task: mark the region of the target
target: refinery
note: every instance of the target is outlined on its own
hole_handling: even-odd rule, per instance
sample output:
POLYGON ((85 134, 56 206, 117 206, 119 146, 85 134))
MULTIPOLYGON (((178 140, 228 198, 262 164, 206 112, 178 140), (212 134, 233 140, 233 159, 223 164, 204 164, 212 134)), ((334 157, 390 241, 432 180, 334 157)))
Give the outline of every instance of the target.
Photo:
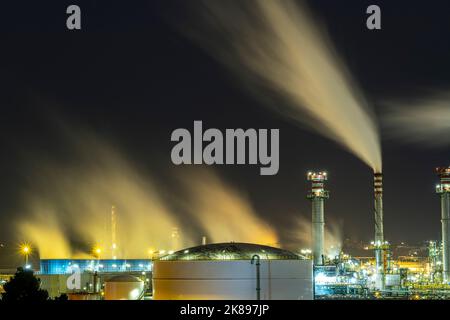
MULTIPOLYGON (((374 173, 374 240, 364 246, 365 255, 351 255, 343 251, 334 256, 326 254, 325 228, 326 216, 325 204, 331 195, 326 186, 329 174, 325 171, 308 171, 305 178, 311 185, 310 191, 305 198, 311 202, 311 248, 300 248, 295 252, 268 245, 236 242, 218 243, 207 243, 207 238, 203 236, 198 246, 180 249, 179 231, 176 227, 171 230, 172 248, 177 250, 150 250, 144 259, 124 259, 119 256, 116 231, 117 216, 116 207, 112 206, 110 215, 111 247, 106 260, 101 247, 92 248, 92 259, 40 259, 36 268, 29 260, 33 250, 31 244, 22 244, 20 251, 24 258, 24 268, 34 270, 41 283, 41 287, 48 291, 50 298, 66 294, 70 300, 174 300, 183 299, 206 300, 248 299, 264 300, 363 299, 450 299, 449 264, 450 167, 440 167, 435 170, 440 182, 436 186, 436 193, 440 199, 441 205, 442 240, 429 241, 413 248, 403 243, 395 247, 386 240, 383 230, 383 177, 381 173, 374 173)), ((2 270, 1 279, 4 284, 13 275, 14 270, 2 270)))
MULTIPOLYGON (((355 9, 333 2, 306 0, 201 0, 193 2, 160 0, 133 4, 132 10, 110 4, 71 5, 74 12, 40 4, 24 18, 6 19, 6 24, 20 23, 4 36, 3 84, 0 150, 0 301, 94 300, 139 300, 143 303, 166 300, 450 300, 450 169, 448 149, 450 143, 449 46, 441 19, 425 16, 422 3, 409 1, 408 9, 389 3, 366 6, 355 0, 355 9), (61 23, 62 32, 33 32, 43 26, 46 31, 61 23), (78 29, 69 27, 78 19, 78 29)), ((435 6, 435 14, 445 14, 450 8, 435 6)), ((24 11, 22 7, 6 11, 11 17, 24 11)))

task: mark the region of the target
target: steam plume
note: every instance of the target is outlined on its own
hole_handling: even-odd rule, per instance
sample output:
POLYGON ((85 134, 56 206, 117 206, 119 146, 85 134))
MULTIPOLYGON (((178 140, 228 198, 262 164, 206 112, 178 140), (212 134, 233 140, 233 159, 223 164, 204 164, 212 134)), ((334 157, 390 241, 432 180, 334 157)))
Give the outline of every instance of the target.
MULTIPOLYGON (((343 239, 342 226, 341 224, 328 218, 325 227, 325 254, 330 257, 334 258, 341 252, 342 248, 343 239)), ((290 235, 294 241, 302 245, 302 246, 311 248, 312 245, 311 240, 311 233, 312 231, 311 220, 306 218, 302 216, 298 216, 294 222, 295 228, 294 230, 290 232, 290 235)))
POLYGON ((82 249, 88 255, 93 246, 98 244, 102 249, 101 257, 110 258, 111 251, 109 215, 112 204, 116 205, 119 217, 118 242, 118 251, 122 257, 133 258, 146 256, 149 248, 170 248, 170 230, 177 225, 177 221, 162 202, 149 177, 144 180, 118 152, 91 137, 84 136, 74 153, 75 163, 59 163, 48 160, 42 165, 38 174, 33 177, 33 183, 23 201, 28 204, 28 216, 18 225, 22 235, 38 246, 42 258, 60 258, 77 256, 77 249, 69 239, 75 237, 78 243, 83 243, 82 249))
POLYGON ((401 140, 408 143, 416 143, 428 146, 434 146, 439 147, 450 145, 450 95, 445 93, 441 93, 429 98, 423 98, 401 103, 398 102, 389 104, 390 107, 384 119, 384 124, 390 136, 401 140))
POLYGON ((202 18, 205 24, 190 35, 203 45, 216 57, 232 68, 241 77, 259 84, 282 97, 289 106, 272 107, 298 122, 339 143, 358 157, 376 171, 382 171, 381 151, 378 133, 371 113, 356 84, 351 81, 349 74, 339 59, 328 38, 314 23, 306 9, 289 0, 269 1, 262 0, 246 1, 220 1, 208 0, 203 2, 202 18))
POLYGON ((276 233, 259 219, 252 209, 249 201, 225 184, 211 171, 198 171, 188 176, 179 177, 183 182, 181 193, 173 192, 168 200, 160 192, 165 189, 154 179, 141 171, 134 165, 117 149, 112 148, 108 143, 94 136, 76 132, 75 142, 68 143, 72 161, 58 161, 50 159, 40 159, 35 155, 32 161, 40 163, 39 170, 33 170, 27 192, 23 198, 27 215, 18 225, 20 236, 37 247, 41 258, 84 258, 92 256, 92 249, 94 245, 102 247, 100 258, 111 258, 112 252, 110 216, 111 205, 115 205, 117 216, 117 246, 116 253, 119 258, 142 258, 147 256, 149 249, 166 250, 172 247, 171 232, 176 226, 181 232, 180 249, 197 244, 201 235, 206 234, 213 242, 228 241, 243 241, 276 245, 277 241, 276 233), (189 223, 203 229, 205 233, 194 235, 190 232, 183 232, 189 228, 180 223, 177 215, 169 205, 168 201, 182 202, 186 195, 189 200, 185 203, 186 211, 190 215, 189 223))
POLYGON ((276 246, 278 243, 276 232, 260 219, 244 195, 222 181, 210 171, 197 171, 194 175, 190 175, 183 178, 184 184, 190 191, 190 196, 193 201, 189 205, 188 209, 193 216, 197 219, 208 234, 209 238, 214 242, 228 242, 232 241, 247 242, 276 246))

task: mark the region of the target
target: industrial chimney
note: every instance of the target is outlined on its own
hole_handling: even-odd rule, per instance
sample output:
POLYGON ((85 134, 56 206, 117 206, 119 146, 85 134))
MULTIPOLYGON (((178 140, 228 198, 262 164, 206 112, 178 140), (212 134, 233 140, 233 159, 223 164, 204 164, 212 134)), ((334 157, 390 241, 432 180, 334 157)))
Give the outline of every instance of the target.
POLYGON ((383 190, 382 173, 374 173, 374 192, 375 204, 374 208, 375 218, 375 244, 378 248, 375 250, 376 258, 376 266, 378 272, 382 270, 383 266, 383 257, 381 248, 384 243, 383 218, 383 190))
POLYGON ((308 172, 307 176, 307 180, 312 182, 311 192, 306 197, 311 200, 312 204, 312 245, 314 265, 324 265, 324 247, 324 200, 329 198, 329 192, 324 189, 324 183, 327 179, 327 172, 308 172))
POLYGON ((384 262, 384 251, 388 249, 388 243, 384 241, 383 220, 383 177, 382 173, 374 172, 374 205, 375 227, 375 238, 372 244, 375 251, 376 269, 376 286, 380 289, 384 289, 384 275, 385 271, 384 262))
POLYGON ((450 236, 449 232, 450 226, 450 166, 446 168, 442 167, 436 168, 436 172, 437 172, 440 178, 440 183, 436 187, 436 193, 440 195, 441 203, 441 212, 442 234, 442 250, 443 272, 443 279, 444 283, 449 283, 450 279, 450 250, 449 252, 450 236))

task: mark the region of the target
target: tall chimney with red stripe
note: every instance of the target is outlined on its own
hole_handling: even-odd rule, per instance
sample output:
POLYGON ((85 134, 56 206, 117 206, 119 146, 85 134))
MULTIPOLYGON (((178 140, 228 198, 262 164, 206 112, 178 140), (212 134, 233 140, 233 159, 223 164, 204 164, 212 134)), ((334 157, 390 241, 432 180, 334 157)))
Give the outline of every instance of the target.
POLYGON ((374 245, 375 249, 376 269, 376 273, 378 277, 379 281, 379 286, 381 290, 384 286, 384 248, 385 246, 383 226, 383 177, 382 173, 374 172, 374 195, 375 201, 374 205, 375 225, 375 238, 374 245))

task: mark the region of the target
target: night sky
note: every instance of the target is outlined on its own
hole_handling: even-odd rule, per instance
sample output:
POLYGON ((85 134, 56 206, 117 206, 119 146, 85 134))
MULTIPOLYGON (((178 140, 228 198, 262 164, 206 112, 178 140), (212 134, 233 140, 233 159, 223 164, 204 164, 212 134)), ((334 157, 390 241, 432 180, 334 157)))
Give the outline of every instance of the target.
MULTIPOLYGON (((310 216, 310 204, 305 198, 308 188, 305 175, 309 169, 326 169, 329 173, 328 188, 332 194, 326 204, 326 218, 342 225, 345 238, 368 241, 373 238, 373 216, 372 171, 367 165, 333 142, 306 130, 261 105, 226 68, 179 31, 179 25, 189 27, 191 17, 186 8, 191 1, 127 1, 18 1, 3 3, 0 13, 1 48, 0 53, 0 200, 0 242, 15 241, 14 222, 25 214, 20 197, 33 187, 33 172, 39 171, 43 158, 63 162, 74 160, 61 133, 61 126, 70 131, 85 130, 95 134, 120 150, 136 166, 158 178, 169 193, 175 187, 166 176, 172 170, 185 170, 182 166, 175 168, 170 159, 171 133, 176 128, 192 128, 194 120, 202 120, 205 128, 280 128, 280 170, 276 176, 259 176, 259 166, 218 166, 214 168, 227 182, 245 191, 259 215, 278 230, 283 242, 283 233, 295 215, 310 216), (82 10, 82 31, 68 31, 65 27, 65 8, 70 4, 78 4, 82 10)), ((427 90, 450 88, 450 4, 446 1, 336 1, 314 0, 310 5, 315 14, 323 19, 336 48, 378 116, 383 116, 383 101, 394 99, 408 99, 425 94, 427 90), (382 30, 370 31, 365 28, 365 10, 369 4, 378 4, 382 10, 382 30)), ((440 204, 434 189, 437 179, 433 168, 450 164, 449 146, 434 147, 403 143, 387 136, 380 123, 383 149, 385 237, 392 242, 406 241, 413 242, 440 238, 440 204)))

